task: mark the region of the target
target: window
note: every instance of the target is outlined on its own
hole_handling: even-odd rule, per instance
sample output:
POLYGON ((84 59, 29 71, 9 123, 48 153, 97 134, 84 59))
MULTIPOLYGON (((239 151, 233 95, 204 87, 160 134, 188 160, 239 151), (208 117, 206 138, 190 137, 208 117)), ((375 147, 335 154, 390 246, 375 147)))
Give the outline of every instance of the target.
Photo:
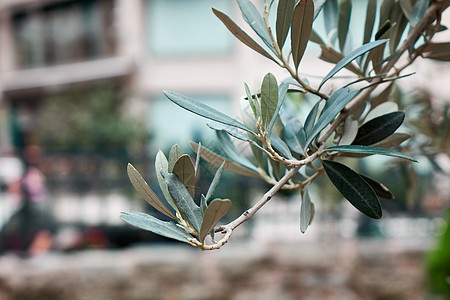
POLYGON ((232 8, 232 1, 190 0, 148 0, 147 11, 147 18, 148 48, 153 54, 160 55, 193 55, 216 54, 226 54, 231 48, 233 39, 226 28, 214 14, 211 10, 211 5, 229 15, 232 8))
MULTIPOLYGON (((199 116, 180 108, 163 96, 151 99, 149 115, 149 123, 152 143, 151 146, 157 149, 166 149, 177 143, 184 149, 190 149, 188 142, 192 141, 206 143, 214 139, 214 131, 206 126, 209 121, 199 116)), ((202 95, 192 96, 192 98, 202 102, 220 111, 232 116, 230 104, 230 96, 219 94, 214 95, 202 95)))
POLYGON ((108 0, 82 0, 80 1, 67 1, 23 12, 17 12, 13 17, 13 26, 16 50, 16 65, 21 68, 26 68, 67 63, 113 55, 113 43, 112 38, 109 34, 111 25, 112 1, 108 0))

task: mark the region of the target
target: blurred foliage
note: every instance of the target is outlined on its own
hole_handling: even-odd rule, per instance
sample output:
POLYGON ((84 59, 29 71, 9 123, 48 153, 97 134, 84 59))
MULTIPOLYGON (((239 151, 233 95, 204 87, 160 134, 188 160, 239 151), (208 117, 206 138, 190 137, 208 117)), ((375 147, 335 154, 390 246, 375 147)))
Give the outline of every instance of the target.
POLYGON ((442 234, 439 238, 436 246, 428 255, 426 261, 428 276, 428 281, 431 292, 447 298, 443 299, 449 299, 450 295, 450 210, 448 210, 442 234))
POLYGON ((48 151, 55 152, 76 152, 109 154, 108 153, 123 154, 143 148, 149 136, 144 123, 124 116, 123 111, 123 103, 126 97, 114 87, 103 86, 88 90, 70 90, 48 97, 40 109, 37 136, 37 143, 48 151))

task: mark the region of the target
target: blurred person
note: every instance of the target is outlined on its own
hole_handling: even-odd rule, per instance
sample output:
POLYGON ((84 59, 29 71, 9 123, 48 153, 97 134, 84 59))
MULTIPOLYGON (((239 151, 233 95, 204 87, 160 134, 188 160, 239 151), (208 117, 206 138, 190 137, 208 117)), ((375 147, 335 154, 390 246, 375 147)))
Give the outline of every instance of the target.
POLYGON ((41 150, 38 146, 32 145, 24 147, 23 156, 23 161, 25 165, 25 170, 19 181, 11 185, 11 190, 16 190, 20 195, 20 207, 6 224, 1 231, 2 243, 2 250, 12 251, 27 255, 34 255, 47 252, 52 246, 54 224, 52 218, 45 209, 44 201, 47 197, 47 190, 45 184, 45 177, 38 167, 41 157, 41 150))

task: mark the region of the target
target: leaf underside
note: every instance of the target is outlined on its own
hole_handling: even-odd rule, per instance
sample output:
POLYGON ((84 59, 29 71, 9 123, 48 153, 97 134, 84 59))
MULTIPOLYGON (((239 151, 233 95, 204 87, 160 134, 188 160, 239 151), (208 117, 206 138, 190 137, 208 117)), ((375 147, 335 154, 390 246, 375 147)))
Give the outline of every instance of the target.
POLYGON ((120 219, 129 224, 138 228, 153 232, 154 233, 160 235, 183 242, 189 243, 188 240, 191 236, 174 222, 170 221, 168 222, 160 220, 150 215, 144 213, 132 211, 126 211, 121 214, 120 219))
POLYGON ((141 196, 152 206, 160 212, 168 216, 173 219, 177 219, 168 208, 164 206, 164 205, 148 185, 137 170, 129 163, 127 167, 127 172, 130 180, 132 184, 141 196))
POLYGON ((227 199, 224 200, 220 199, 215 199, 210 203, 205 212, 202 223, 199 236, 200 240, 202 243, 207 235, 211 232, 215 225, 219 222, 221 218, 225 216, 231 206, 231 201, 227 199))

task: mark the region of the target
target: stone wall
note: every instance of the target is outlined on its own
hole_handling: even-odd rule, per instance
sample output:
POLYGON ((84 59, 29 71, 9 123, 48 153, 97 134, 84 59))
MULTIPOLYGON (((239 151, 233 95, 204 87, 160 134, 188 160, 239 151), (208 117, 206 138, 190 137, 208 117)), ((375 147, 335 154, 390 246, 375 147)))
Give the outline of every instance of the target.
POLYGON ((175 244, 137 247, 119 251, 91 250, 68 254, 52 253, 39 257, 23 259, 10 255, 0 257, 0 300, 87 300, 190 299, 194 300, 211 299, 253 299, 264 300, 313 299, 347 300, 358 299, 378 299, 413 300, 425 299, 424 277, 422 263, 423 254, 430 245, 430 240, 372 240, 366 241, 338 240, 325 242, 312 242, 264 245, 232 243, 217 251, 206 253, 192 247, 175 244))

